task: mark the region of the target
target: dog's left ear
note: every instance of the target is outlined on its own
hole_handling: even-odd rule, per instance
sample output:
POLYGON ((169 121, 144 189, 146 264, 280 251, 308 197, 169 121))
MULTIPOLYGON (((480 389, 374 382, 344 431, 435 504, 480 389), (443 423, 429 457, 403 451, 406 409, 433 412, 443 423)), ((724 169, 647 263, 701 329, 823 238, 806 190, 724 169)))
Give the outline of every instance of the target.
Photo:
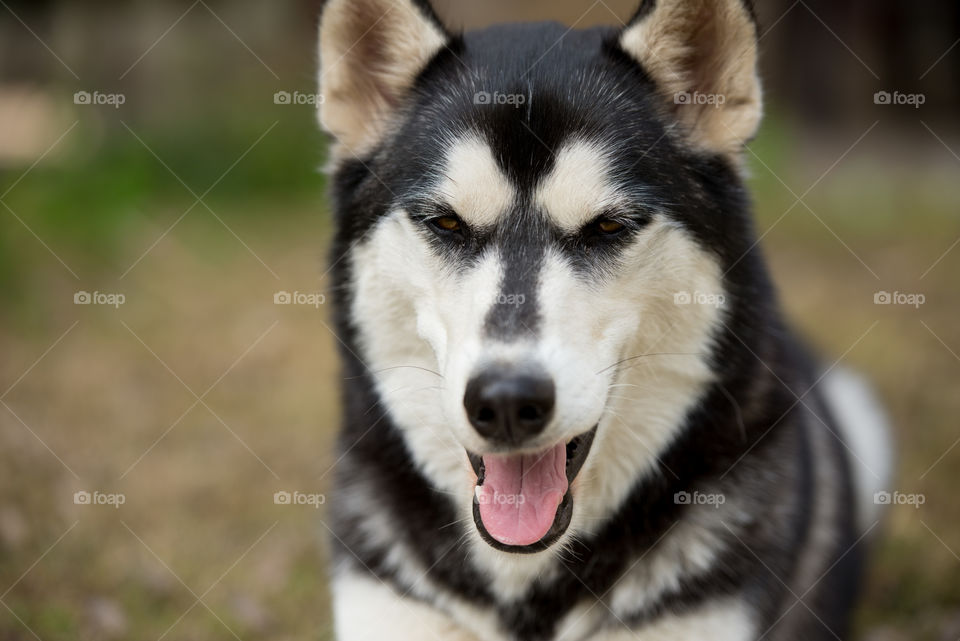
POLYGON ((695 146, 708 151, 737 156, 756 132, 762 115, 761 85, 757 74, 758 44, 756 22, 747 0, 643 0, 641 7, 619 37, 620 47, 639 63, 659 87, 663 98, 685 131, 689 141, 695 146))
POLYGON ((390 118, 413 85, 419 74, 450 39, 427 0, 326 0, 322 11, 320 30, 320 89, 323 99, 319 114, 321 125, 351 152, 359 155, 369 150, 383 135, 390 118))

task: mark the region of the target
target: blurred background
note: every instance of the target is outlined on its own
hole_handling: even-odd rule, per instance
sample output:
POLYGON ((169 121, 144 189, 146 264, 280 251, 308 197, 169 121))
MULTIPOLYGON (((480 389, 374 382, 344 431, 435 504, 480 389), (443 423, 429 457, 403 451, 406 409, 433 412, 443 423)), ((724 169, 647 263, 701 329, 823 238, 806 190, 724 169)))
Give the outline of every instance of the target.
MULTIPOLYGON (((324 198, 325 138, 316 130, 313 106, 317 1, 0 0, 0 606, 0 640, 151 639, 331 639, 323 553, 323 494, 329 486, 337 408, 337 366, 324 296, 330 217, 324 198), (307 504, 285 505, 276 492, 301 492, 307 504), (301 293, 291 305, 274 304, 278 292, 301 293)), ((913 3, 891 0, 765 0, 759 4, 769 118, 747 153, 760 233, 790 316, 822 354, 825 367, 837 362, 863 370, 883 393, 896 425, 901 457, 894 490, 909 499, 891 507, 876 546, 856 631, 859 639, 955 641, 960 637, 960 424, 960 291, 960 2, 913 3)), ((618 24, 630 16, 635 0, 436 0, 437 8, 451 26, 469 28, 510 19, 556 19, 571 25, 618 24)))

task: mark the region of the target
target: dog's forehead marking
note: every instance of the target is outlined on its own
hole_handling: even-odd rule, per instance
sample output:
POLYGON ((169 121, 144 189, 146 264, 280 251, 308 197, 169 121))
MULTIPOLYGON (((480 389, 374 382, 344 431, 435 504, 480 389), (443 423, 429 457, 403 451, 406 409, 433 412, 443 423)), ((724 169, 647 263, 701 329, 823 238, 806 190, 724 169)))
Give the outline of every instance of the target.
POLYGON ((438 191, 441 197, 470 225, 481 227, 492 226, 514 204, 516 197, 516 189, 501 169, 494 156, 489 144, 476 135, 469 135, 458 139, 451 145, 445 159, 438 191))
POLYGON ((535 195, 535 202, 557 226, 568 232, 575 231, 603 212, 624 203, 624 197, 616 187, 611 177, 609 156, 597 142, 579 139, 574 139, 563 146, 557 154, 552 171, 540 182, 535 195))

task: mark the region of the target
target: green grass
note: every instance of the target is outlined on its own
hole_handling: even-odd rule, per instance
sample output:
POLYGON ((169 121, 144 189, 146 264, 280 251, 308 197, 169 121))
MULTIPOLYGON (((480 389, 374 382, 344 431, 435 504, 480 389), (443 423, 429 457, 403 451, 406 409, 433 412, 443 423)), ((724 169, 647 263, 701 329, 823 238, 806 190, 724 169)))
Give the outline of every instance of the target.
POLYGON ((192 206, 192 215, 211 216, 204 204, 194 204, 201 195, 205 204, 228 223, 242 217, 264 217, 275 222, 307 202, 315 202, 320 213, 325 181, 319 169, 325 161, 325 144, 309 110, 298 110, 292 118, 289 112, 268 112, 253 120, 225 116, 164 125, 127 123, 133 133, 117 121, 105 134, 88 122, 81 122, 65 143, 63 153, 29 171, 27 166, 10 168, 0 173, 0 194, 11 189, 4 201, 13 212, 0 211, 0 301, 27 301, 25 270, 33 270, 50 257, 34 234, 76 271, 111 266, 118 252, 133 233, 147 224, 166 228, 192 206))

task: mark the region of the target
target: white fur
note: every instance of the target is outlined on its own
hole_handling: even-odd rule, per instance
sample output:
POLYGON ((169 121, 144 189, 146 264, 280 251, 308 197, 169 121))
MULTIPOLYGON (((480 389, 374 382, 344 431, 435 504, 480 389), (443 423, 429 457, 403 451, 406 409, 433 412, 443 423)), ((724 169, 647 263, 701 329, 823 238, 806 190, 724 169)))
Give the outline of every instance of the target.
MULTIPOLYGON (((417 464, 441 490, 458 494, 468 490, 466 499, 472 500, 472 488, 475 480, 469 467, 464 446, 456 437, 441 408, 451 393, 462 399, 465 383, 452 388, 450 372, 444 371, 450 344, 458 346, 453 352, 467 358, 480 352, 479 337, 485 308, 480 291, 495 296, 499 278, 499 266, 492 259, 484 261, 464 282, 433 256, 404 213, 397 211, 382 221, 371 235, 370 240, 354 249, 352 260, 356 291, 352 312, 358 326, 363 358, 375 377, 379 393, 390 409, 392 418, 402 428, 417 464)), ((462 507, 466 517, 468 501, 462 507)))
MULTIPOLYGON (((346 489, 347 495, 342 499, 349 504, 354 513, 364 514, 364 519, 360 520, 361 534, 369 547, 386 551, 382 562, 384 567, 393 572, 405 592, 401 594, 392 587, 386 588, 391 594, 391 598, 405 602, 425 601, 432 604, 432 608, 447 615, 483 639, 498 639, 499 625, 494 612, 488 609, 482 609, 435 584, 429 577, 429 569, 418 561, 418 557, 402 540, 394 535, 392 525, 366 486, 362 485, 346 489)), ((371 576, 365 574, 359 577, 352 575, 347 571, 342 570, 337 573, 336 586, 340 585, 342 579, 348 585, 367 584, 365 589, 336 596, 343 600, 342 607, 348 611, 354 608, 362 611, 365 592, 381 593, 383 586, 371 576), (352 603, 359 595, 361 604, 352 603)), ((426 628, 427 634, 436 628, 426 628)))
POLYGON ((609 599, 610 607, 615 616, 625 619, 637 614, 654 605, 668 592, 679 589, 683 581, 695 578, 708 572, 725 549, 723 535, 731 524, 738 528, 745 525, 740 509, 730 496, 728 501, 719 506, 705 505, 688 506, 682 519, 646 555, 627 571, 612 590, 609 599))
POLYGON ((339 641, 471 641, 491 638, 476 636, 439 609, 412 599, 402 598, 396 591, 373 578, 359 576, 355 574, 346 574, 335 578, 333 582, 333 602, 336 636, 339 641))
POLYGON ((485 227, 493 225, 508 209, 516 198, 515 190, 500 168, 488 144, 473 135, 453 141, 447 156, 443 180, 438 190, 441 196, 457 213, 461 218, 474 227, 485 227))
MULTIPOLYGON (((368 576, 346 573, 334 577, 333 603, 336 633, 338 641, 382 641, 386 639, 401 641, 506 641, 507 637, 488 623, 461 619, 457 613, 449 614, 442 608, 404 597, 392 588, 368 576)), ((578 606, 565 616, 554 639, 560 641, 690 641, 702 639, 721 641, 747 641, 755 636, 757 627, 752 614, 744 602, 737 598, 707 604, 684 614, 667 614, 644 628, 630 629, 615 622, 611 628, 597 632, 598 627, 605 621, 609 621, 611 614, 602 603, 578 606)))
POLYGON ((872 527, 880 516, 883 507, 875 501, 875 493, 889 488, 893 465, 892 432, 888 418, 873 391, 865 380, 850 371, 837 368, 826 377, 821 387, 840 428, 842 438, 853 453, 848 458, 858 499, 858 521, 862 533, 872 527))
POLYGON ((718 641, 748 641, 755 638, 757 631, 757 625, 750 610, 742 599, 729 599, 725 601, 709 603, 695 610, 682 614, 666 614, 647 626, 636 630, 621 630, 594 636, 591 641, 699 641, 703 640, 718 641))
POLYGON ((551 172, 542 182, 535 199, 548 212, 555 223, 567 232, 574 232, 600 214, 616 205, 625 203, 625 199, 614 186, 609 177, 609 159, 601 146, 590 141, 576 140, 565 145, 556 156, 554 167, 551 172))
MULTIPOLYGON (((563 291, 563 284, 546 279, 544 290, 559 289, 549 300, 564 301, 563 308, 545 319, 545 342, 567 346, 558 353, 570 359, 558 369, 603 381, 602 392, 580 381, 583 392, 572 392, 579 402, 603 413, 600 427, 588 460, 575 484, 583 500, 575 503, 574 526, 578 531, 597 531, 643 474, 669 474, 668 470, 658 469, 658 458, 675 438, 685 415, 714 377, 705 356, 723 309, 707 305, 675 305, 676 292, 721 293, 719 270, 714 259, 701 250, 684 231, 670 223, 658 219, 625 254, 622 275, 600 291, 563 291), (613 368, 617 360, 640 357, 613 368)), ((585 408, 574 412, 593 418, 585 408)))
POLYGON ((604 622, 609 618, 610 614, 607 608, 602 602, 594 601, 588 601, 574 607, 558 622, 557 629, 553 641, 582 641, 588 639, 592 639, 594 634, 599 630, 604 622))

